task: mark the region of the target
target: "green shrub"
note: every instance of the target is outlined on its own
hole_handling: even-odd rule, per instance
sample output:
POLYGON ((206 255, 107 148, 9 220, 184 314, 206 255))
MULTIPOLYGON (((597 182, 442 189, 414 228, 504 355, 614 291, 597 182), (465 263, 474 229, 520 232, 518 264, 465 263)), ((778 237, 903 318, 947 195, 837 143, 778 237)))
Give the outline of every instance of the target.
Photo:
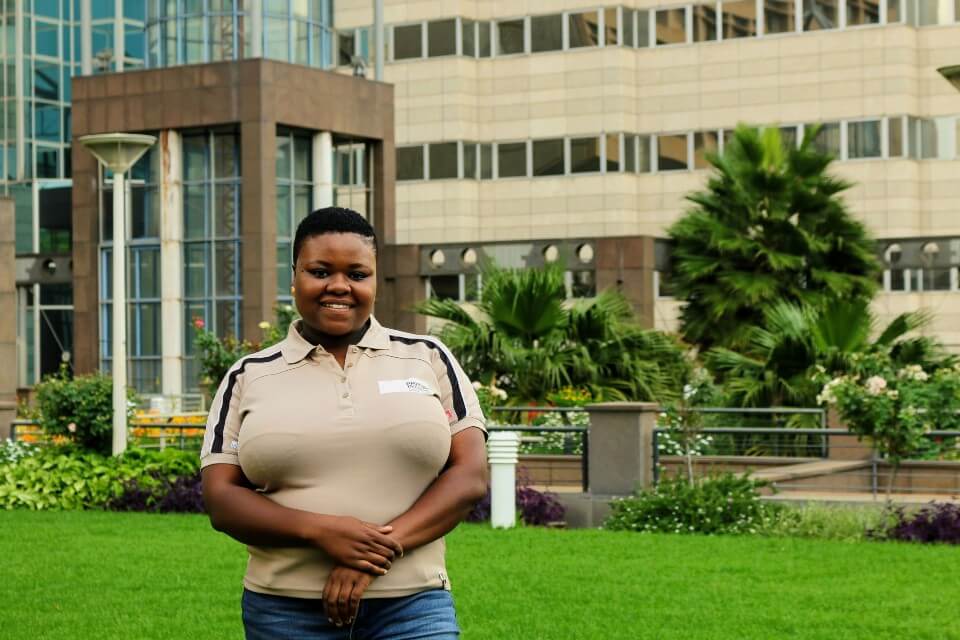
POLYGON ((603 525, 605 529, 647 532, 720 534, 729 533, 758 533, 780 506, 761 503, 757 489, 764 484, 747 477, 728 473, 696 480, 692 485, 684 478, 667 478, 662 480, 657 487, 611 503, 612 513, 603 525))
POLYGON ((801 506, 788 506, 774 513, 772 517, 766 520, 760 533, 764 535, 855 542, 870 539, 868 533, 882 527, 889 517, 888 511, 879 506, 859 506, 839 505, 835 506, 811 503, 801 506))
MULTIPOLYGON (((66 367, 62 367, 58 373, 48 377, 34 387, 39 421, 47 435, 63 436, 85 449, 106 455, 112 452, 112 378, 100 373, 71 377, 66 367)), ((128 388, 127 424, 129 424, 136 402, 136 393, 128 388)))
POLYGON ((110 501, 122 495, 127 482, 136 478, 141 484, 158 483, 197 473, 199 463, 195 454, 172 449, 160 452, 131 449, 121 456, 106 456, 74 447, 42 447, 32 455, 0 465, 0 509, 24 508, 36 510, 53 509, 89 509, 102 508, 110 501))

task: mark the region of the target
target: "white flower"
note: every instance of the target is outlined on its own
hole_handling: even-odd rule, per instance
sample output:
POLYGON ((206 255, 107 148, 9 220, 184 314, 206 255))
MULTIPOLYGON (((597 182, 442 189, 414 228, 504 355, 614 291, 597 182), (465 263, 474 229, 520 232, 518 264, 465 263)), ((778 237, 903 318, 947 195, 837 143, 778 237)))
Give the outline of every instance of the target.
POLYGON ((899 395, 897 390, 889 390, 885 393, 890 399, 894 399, 894 400, 898 399, 899 395))
POLYGON ((887 381, 883 378, 879 376, 872 376, 865 381, 865 387, 869 395, 878 396, 887 388, 887 381))
POLYGON ((479 382, 478 381, 474 381, 472 384, 474 390, 479 390, 481 389, 483 385, 479 382))
POLYGON ((911 379, 913 380, 922 382, 928 380, 929 376, 922 368, 920 365, 913 364, 915 365, 909 365, 905 367, 898 372, 898 377, 911 379))
POLYGON ((77 427, 76 423, 72 422, 67 425, 67 429, 70 433, 74 433, 77 431, 77 427))
POLYGON ((820 394, 817 395, 816 400, 818 404, 834 404, 838 401, 834 392, 834 388, 843 382, 843 378, 834 378, 826 383, 823 387, 820 394))
POLYGON ((268 321, 261 321, 258 325, 259 328, 263 330, 269 329, 271 325, 268 321))

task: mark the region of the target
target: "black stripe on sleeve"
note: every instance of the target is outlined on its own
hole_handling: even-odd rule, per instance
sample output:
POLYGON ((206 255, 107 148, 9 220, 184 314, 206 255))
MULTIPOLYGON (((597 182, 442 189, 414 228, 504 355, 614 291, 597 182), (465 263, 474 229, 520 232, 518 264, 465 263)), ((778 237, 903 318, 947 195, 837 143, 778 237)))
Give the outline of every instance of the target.
POLYGON ((390 340, 399 342, 409 345, 418 343, 422 343, 437 351, 444 363, 451 386, 453 399, 454 409, 458 420, 461 420, 467 416, 466 408, 463 395, 459 385, 459 381, 456 372, 448 355, 436 342, 426 338, 414 338, 389 335, 390 340))
POLYGON ((223 435, 224 431, 230 404, 237 377, 243 372, 247 364, 252 363, 263 363, 272 361, 281 357, 282 353, 278 351, 272 355, 260 357, 249 357, 242 360, 241 365, 230 372, 226 389, 224 393, 219 415, 214 432, 214 438, 211 449, 211 453, 222 453, 223 449, 223 435))

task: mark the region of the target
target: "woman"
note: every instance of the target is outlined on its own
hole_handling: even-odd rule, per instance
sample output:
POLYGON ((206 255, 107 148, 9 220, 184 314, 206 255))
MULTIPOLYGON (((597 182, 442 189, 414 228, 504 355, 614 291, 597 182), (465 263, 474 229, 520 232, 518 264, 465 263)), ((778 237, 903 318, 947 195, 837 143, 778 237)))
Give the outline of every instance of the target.
POLYGON ((330 207, 310 213, 297 228, 294 246, 294 297, 300 316, 282 342, 238 361, 223 379, 212 405, 201 455, 204 499, 213 527, 248 545, 249 553, 242 605, 246 638, 455 638, 459 635, 445 568, 443 535, 453 529, 485 493, 487 482, 484 418, 469 380, 448 350, 434 338, 382 328, 371 314, 376 295, 376 237, 370 224, 354 211, 330 207))

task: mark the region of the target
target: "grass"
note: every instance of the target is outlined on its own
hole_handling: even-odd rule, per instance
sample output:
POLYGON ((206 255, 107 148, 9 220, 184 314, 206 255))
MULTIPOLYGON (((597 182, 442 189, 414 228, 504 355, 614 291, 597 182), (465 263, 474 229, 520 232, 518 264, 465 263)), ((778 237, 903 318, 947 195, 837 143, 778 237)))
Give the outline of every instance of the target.
MULTIPOLYGON (((750 639, 807 638, 811 639, 960 638, 955 624, 960 585, 955 576, 960 549, 887 543, 857 543, 786 538, 647 535, 589 530, 563 531, 526 528, 500 532, 474 525, 460 527, 448 539, 448 565, 465 639, 642 638, 750 639)), ((17 511, 0 513, 0 638, 242 638, 238 598, 245 557, 242 546, 211 530, 204 517, 86 512, 39 513, 17 511)))

